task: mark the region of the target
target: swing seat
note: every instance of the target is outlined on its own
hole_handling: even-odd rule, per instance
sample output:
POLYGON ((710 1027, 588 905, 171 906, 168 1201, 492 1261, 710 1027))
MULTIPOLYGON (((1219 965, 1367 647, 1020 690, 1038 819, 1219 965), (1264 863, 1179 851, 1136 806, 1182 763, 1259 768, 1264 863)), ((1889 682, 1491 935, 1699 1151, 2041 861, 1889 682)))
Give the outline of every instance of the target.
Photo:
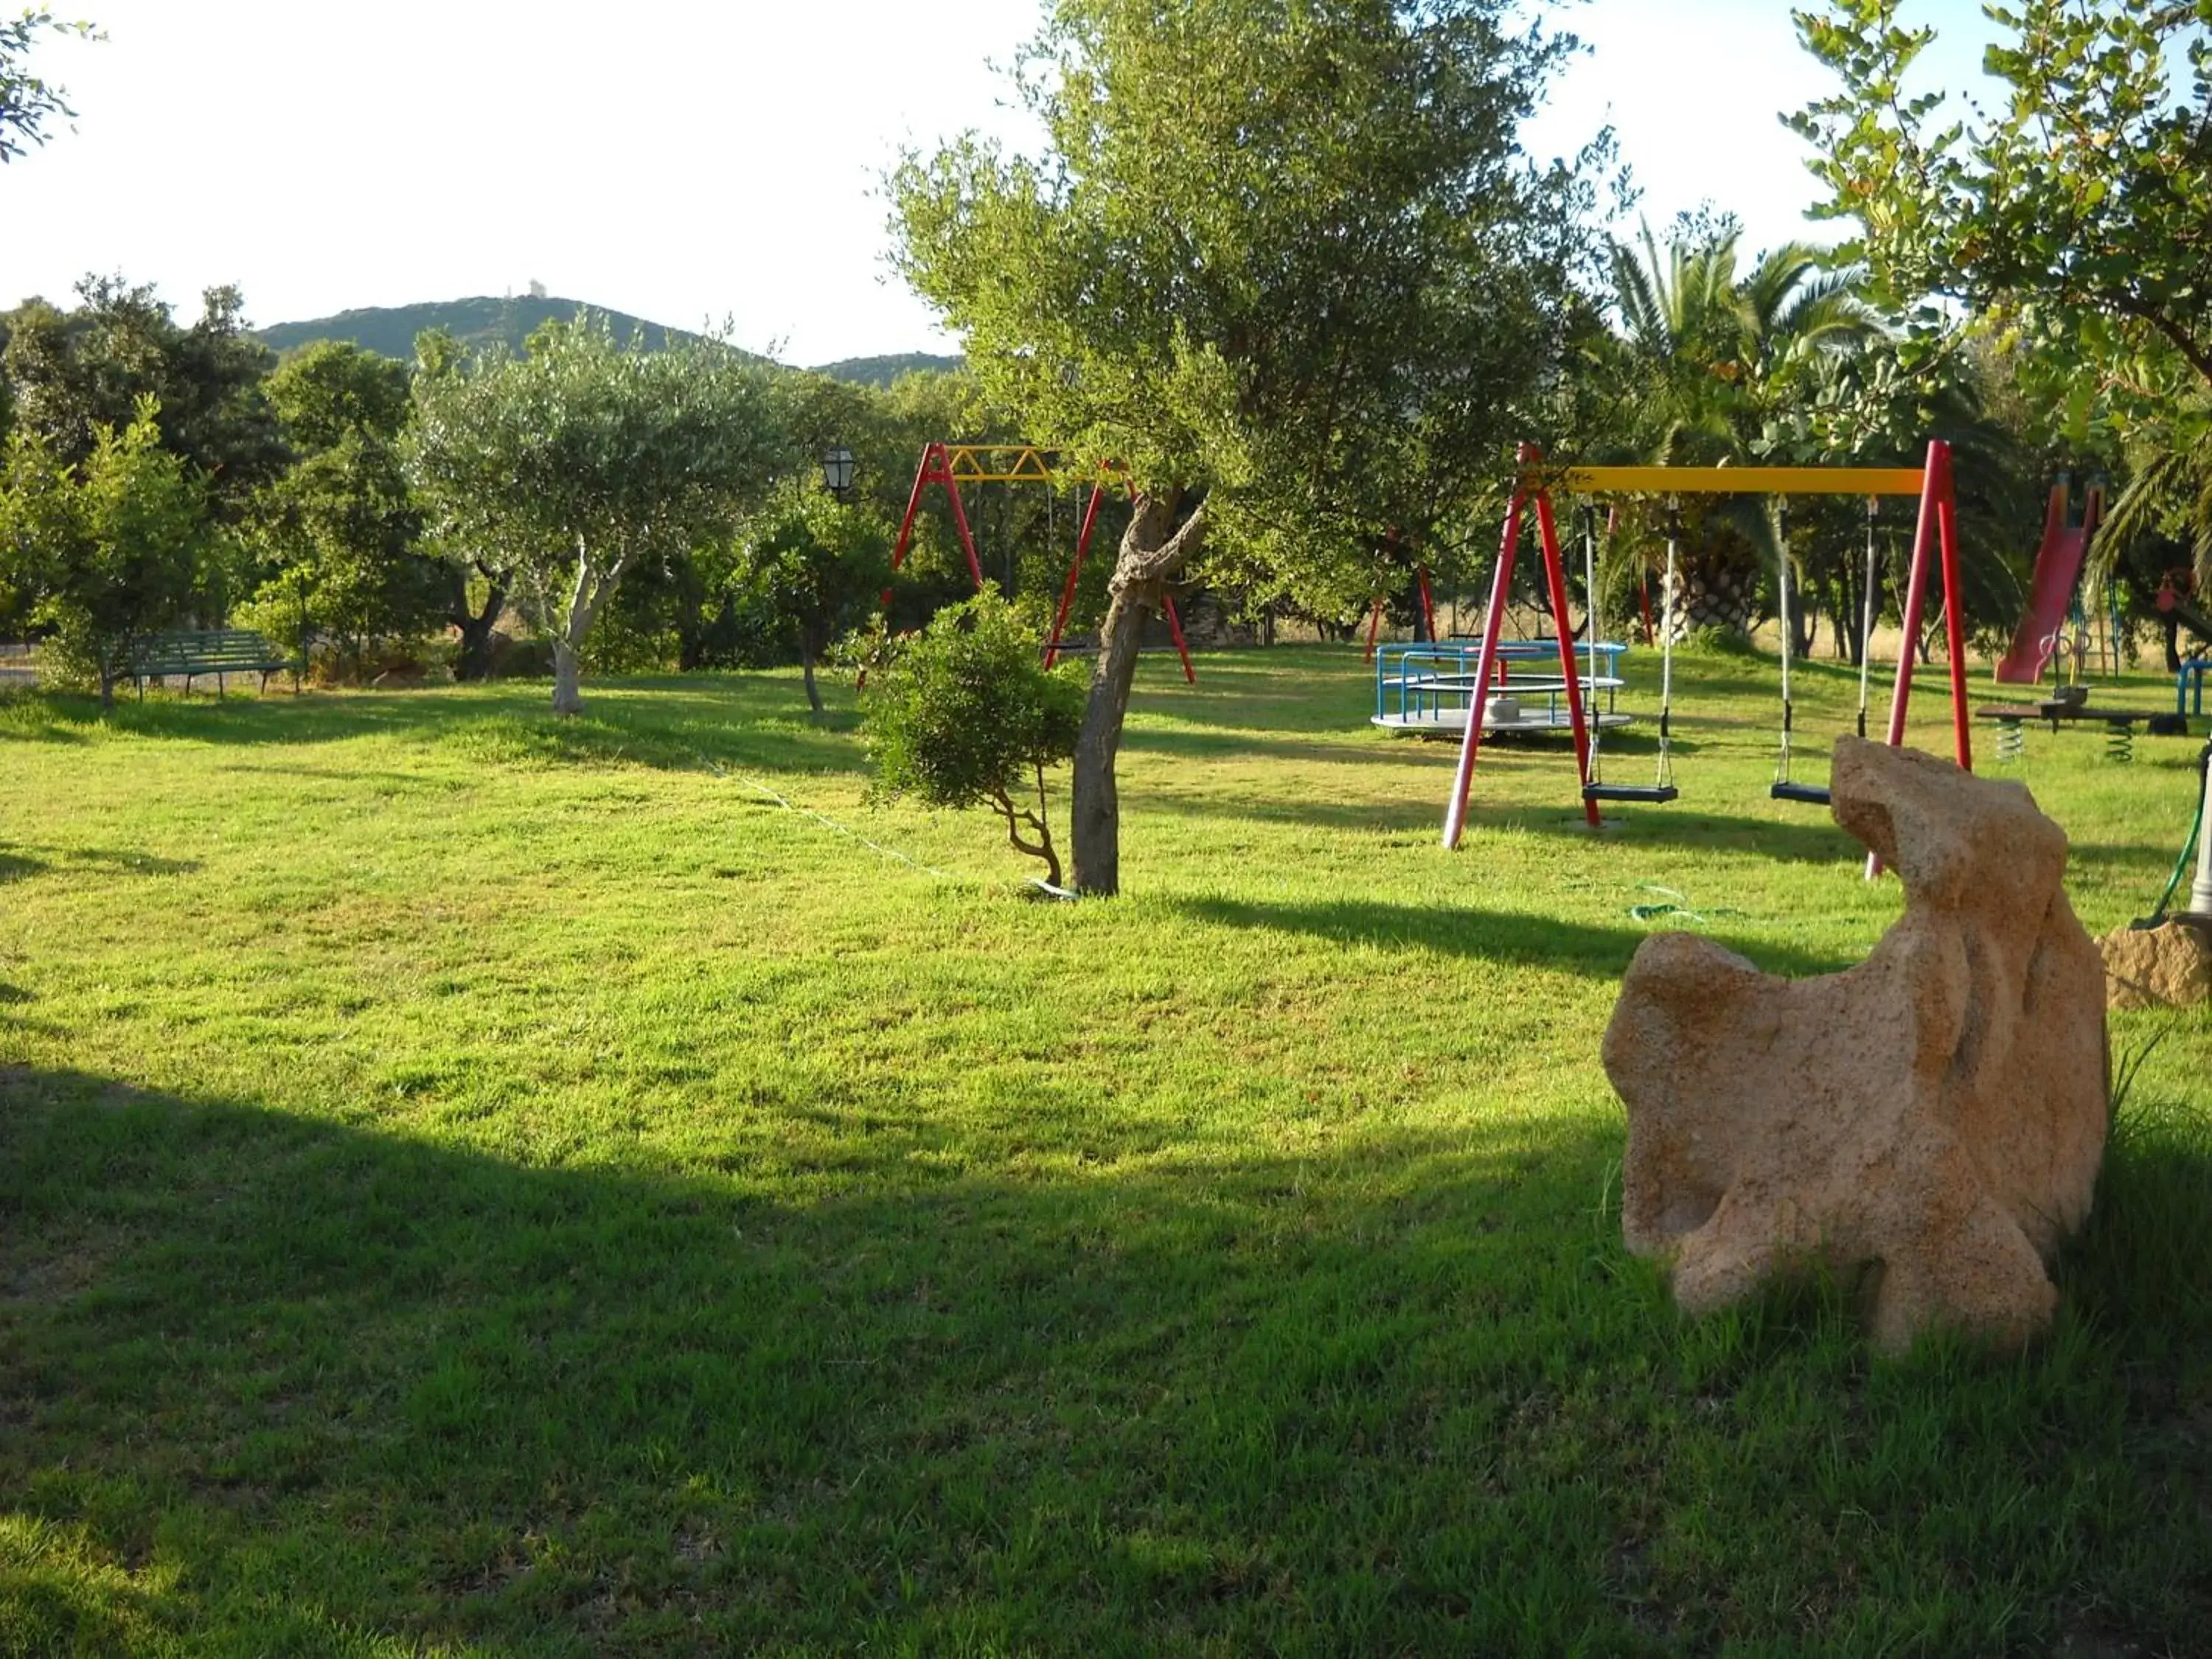
POLYGON ((1814 805, 1828 806, 1832 805, 1832 792, 1829 787, 1802 784, 1784 781, 1772 784, 1770 789, 1771 799, 1814 805))
POLYGON ((1582 793, 1584 802, 1662 805, 1678 799, 1679 791, 1674 785, 1643 786, 1590 783, 1583 785, 1582 793))

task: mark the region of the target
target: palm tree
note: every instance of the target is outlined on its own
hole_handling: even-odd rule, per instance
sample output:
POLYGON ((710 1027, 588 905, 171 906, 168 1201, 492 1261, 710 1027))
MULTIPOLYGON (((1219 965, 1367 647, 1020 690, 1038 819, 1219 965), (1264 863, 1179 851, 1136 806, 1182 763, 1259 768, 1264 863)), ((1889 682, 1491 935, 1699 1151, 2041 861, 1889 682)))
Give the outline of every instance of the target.
POLYGON ((2197 592, 2212 594, 2212 396, 2200 394, 2192 399, 2176 398, 2169 420, 2140 435, 2128 454, 2131 475, 2108 520, 2104 538, 2109 560, 2124 544, 2140 537, 2163 532, 2188 545, 2194 563, 2197 592))
MULTIPOLYGON (((1611 280, 1620 329, 1605 356, 1627 417, 1620 459, 1656 465, 1730 465, 1761 459, 1772 422, 1817 385, 1825 362, 1856 352, 1883 336, 1879 322, 1860 297, 1856 270, 1826 269, 1820 251, 1795 241, 1771 250, 1739 276, 1740 228, 1726 220, 1680 224, 1663 250, 1646 225, 1637 246, 1614 244, 1611 280)), ((1679 589, 1667 597, 1665 626, 1677 637, 1705 626, 1747 632, 1760 606, 1762 567, 1778 553, 1769 513, 1759 503, 1723 498, 1684 503, 1679 589)), ((1645 504, 1643 528, 1649 530, 1654 504, 1645 504)))

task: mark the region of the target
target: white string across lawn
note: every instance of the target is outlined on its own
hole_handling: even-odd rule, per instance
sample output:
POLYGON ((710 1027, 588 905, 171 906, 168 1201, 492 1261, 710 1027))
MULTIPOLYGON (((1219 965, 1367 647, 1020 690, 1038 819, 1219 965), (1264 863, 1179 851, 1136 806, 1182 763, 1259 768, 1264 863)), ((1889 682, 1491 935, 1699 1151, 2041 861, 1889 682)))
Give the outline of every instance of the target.
POLYGON ((899 851, 872 841, 849 827, 815 811, 793 803, 760 780, 710 760, 706 764, 716 776, 731 778, 754 789, 784 809, 810 819, 878 854, 936 878, 947 880, 958 879, 949 872, 936 868, 899 851))

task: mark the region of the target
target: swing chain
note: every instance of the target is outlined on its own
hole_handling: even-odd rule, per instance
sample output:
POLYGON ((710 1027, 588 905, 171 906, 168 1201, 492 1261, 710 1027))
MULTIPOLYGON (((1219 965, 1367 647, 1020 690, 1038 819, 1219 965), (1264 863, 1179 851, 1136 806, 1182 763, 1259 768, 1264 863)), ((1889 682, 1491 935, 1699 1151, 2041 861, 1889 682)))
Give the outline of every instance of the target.
POLYGON ((1777 538, 1782 715, 1776 782, 1785 786, 1790 783, 1794 728, 1794 707, 1791 682, 1791 662, 1795 640, 1795 621, 1790 605, 1790 561, 1788 508, 1785 501, 1778 502, 1775 514, 1777 538))
POLYGON ((1591 702, 1584 785, 1601 782, 1601 759, 1602 721, 1595 705, 1598 676, 1598 647, 1601 638, 1601 607, 1596 571, 1596 514, 1595 502, 1585 501, 1582 508, 1585 556, 1585 629, 1588 635, 1586 653, 1591 702))
POLYGON ((1672 612, 1662 627, 1662 690, 1659 716, 1659 738, 1655 774, 1656 787, 1663 790, 1672 786, 1671 740, 1671 698, 1674 647, 1680 605, 1678 543, 1681 533, 1681 515, 1680 496, 1668 496, 1667 506, 1667 566, 1663 588, 1664 602, 1672 612))

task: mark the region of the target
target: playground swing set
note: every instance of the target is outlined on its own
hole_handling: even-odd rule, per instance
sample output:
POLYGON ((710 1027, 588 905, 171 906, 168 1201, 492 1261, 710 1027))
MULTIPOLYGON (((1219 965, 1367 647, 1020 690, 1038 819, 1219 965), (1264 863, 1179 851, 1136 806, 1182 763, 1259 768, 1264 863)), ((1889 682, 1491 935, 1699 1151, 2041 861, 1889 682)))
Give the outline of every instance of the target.
MULTIPOLYGON (((1680 497, 1692 495, 1849 495, 1868 498, 1869 578, 1861 624, 1860 732, 1865 732, 1869 690, 1875 518, 1880 497, 1915 495, 1920 502, 1904 607, 1904 633, 1908 641, 1919 638, 1932 568, 1941 566, 1955 755, 1960 767, 1972 769, 1955 495, 1949 446, 1932 440, 1923 468, 1595 466, 1546 470, 1535 448, 1525 445, 1495 567, 1462 744, 1443 825, 1443 845, 1456 848, 1463 832, 1492 684, 1501 659, 1501 629, 1510 596, 1521 529, 1533 508, 1551 612, 1560 620, 1568 616, 1566 585, 1553 501, 1553 489, 1595 498, 1656 495, 1669 501, 1665 593, 1675 592, 1679 580, 1680 497)), ((1562 625, 1556 632, 1585 821, 1598 829, 1602 804, 1664 805, 1678 799, 1671 755, 1674 627, 1661 628, 1662 675, 1654 780, 1650 785, 1607 783, 1600 774, 1593 723, 1586 717, 1571 633, 1562 625)), ((1791 778, 1794 708, 1790 693, 1790 558, 1785 541, 1781 563, 1782 726, 1772 799, 1806 805, 1829 805, 1830 790, 1791 778)), ((1886 741, 1902 745, 1916 655, 1909 647, 1899 653, 1886 741)), ((1595 523, 1585 519, 1586 578, 1595 596, 1595 523)), ((1587 626, 1593 643, 1601 630, 1594 613, 1587 626)))
MULTIPOLYGON (((894 547, 890 568, 896 573, 911 549, 915 525, 927 489, 933 485, 942 487, 950 501, 954 524, 978 593, 988 586, 959 486, 1044 484, 1056 490, 1066 483, 1090 484, 1073 554, 1043 654, 1044 665, 1050 669, 1062 653, 1066 626, 1108 485, 1117 481, 1115 468, 1105 468, 1090 479, 1068 478, 1056 468, 1054 454, 1031 445, 952 445, 933 441, 925 446, 894 547)), ((1195 673, 1173 597, 1164 596, 1164 613, 1188 684, 1196 684, 1195 673)), ((880 602, 887 613, 894 596, 887 586, 880 602)))

